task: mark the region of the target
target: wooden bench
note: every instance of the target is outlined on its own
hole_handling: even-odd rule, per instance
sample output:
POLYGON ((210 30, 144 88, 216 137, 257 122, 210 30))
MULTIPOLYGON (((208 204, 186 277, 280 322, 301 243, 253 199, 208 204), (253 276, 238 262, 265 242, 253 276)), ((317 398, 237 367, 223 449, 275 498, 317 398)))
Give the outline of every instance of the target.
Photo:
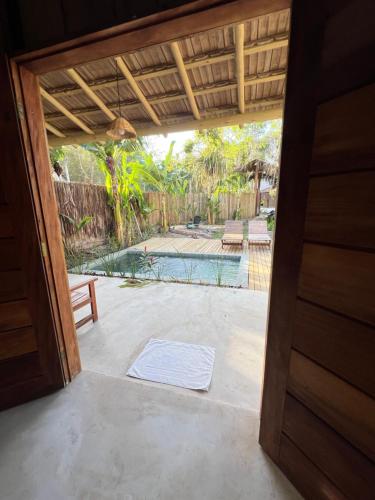
POLYGON ((74 313, 77 309, 78 310, 87 305, 90 305, 91 309, 91 313, 75 323, 76 328, 79 328, 91 320, 94 322, 98 320, 98 316, 96 300, 95 289, 95 282, 99 279, 95 277, 78 283, 71 286, 70 287, 72 308, 74 313), (87 290, 81 291, 79 290, 84 287, 87 287, 87 290))

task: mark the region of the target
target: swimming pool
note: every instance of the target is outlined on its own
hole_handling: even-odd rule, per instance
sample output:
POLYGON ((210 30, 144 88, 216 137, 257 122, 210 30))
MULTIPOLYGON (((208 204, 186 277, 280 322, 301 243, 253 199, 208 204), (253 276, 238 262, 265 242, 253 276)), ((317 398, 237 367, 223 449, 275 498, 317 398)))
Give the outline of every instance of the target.
POLYGON ((248 283, 246 259, 245 255, 237 255, 195 254, 155 252, 146 254, 142 252, 125 250, 108 255, 89 264, 88 271, 106 275, 152 279, 166 281, 178 281, 190 283, 198 283, 222 286, 247 287, 248 283))

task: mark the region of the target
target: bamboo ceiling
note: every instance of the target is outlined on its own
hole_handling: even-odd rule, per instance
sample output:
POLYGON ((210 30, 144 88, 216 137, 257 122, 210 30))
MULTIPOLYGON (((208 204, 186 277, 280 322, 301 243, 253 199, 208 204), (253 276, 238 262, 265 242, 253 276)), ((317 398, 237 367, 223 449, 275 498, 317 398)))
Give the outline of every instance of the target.
MULTIPOLYGON (((130 121, 140 136, 186 130, 218 127, 281 117, 285 87, 289 22, 289 9, 253 19, 242 24, 227 26, 162 45, 154 46, 117 56, 122 115, 130 121)), ((65 70, 48 73, 40 77, 40 85, 49 143, 52 146, 83 143, 106 139, 105 130, 109 123, 119 115, 115 58, 108 58, 65 70)))

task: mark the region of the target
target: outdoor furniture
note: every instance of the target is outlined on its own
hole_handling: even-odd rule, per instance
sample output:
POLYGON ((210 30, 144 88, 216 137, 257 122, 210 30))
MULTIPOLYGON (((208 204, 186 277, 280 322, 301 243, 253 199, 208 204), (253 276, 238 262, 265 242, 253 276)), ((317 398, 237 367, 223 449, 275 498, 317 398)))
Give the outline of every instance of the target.
POLYGON ((222 244, 222 249, 226 245, 239 245, 243 246, 243 225, 242 221, 233 221, 229 220, 225 222, 225 227, 223 236, 221 240, 222 244))
POLYGON ((186 225, 187 228, 190 229, 198 228, 201 221, 201 217, 199 216, 194 216, 194 217, 193 221, 189 221, 186 225))
POLYGON ((268 233, 267 226, 267 221, 263 220, 253 220, 249 221, 248 228, 248 244, 266 244, 270 247, 272 241, 268 233))
POLYGON ((75 323, 76 329, 80 328, 82 326, 91 320, 94 322, 98 320, 97 306, 96 302, 95 287, 95 282, 99 278, 94 277, 70 286, 72 308, 74 313, 77 309, 78 310, 87 305, 90 305, 91 313, 86 316, 75 323), (88 287, 85 290, 81 291, 80 288, 88 287))

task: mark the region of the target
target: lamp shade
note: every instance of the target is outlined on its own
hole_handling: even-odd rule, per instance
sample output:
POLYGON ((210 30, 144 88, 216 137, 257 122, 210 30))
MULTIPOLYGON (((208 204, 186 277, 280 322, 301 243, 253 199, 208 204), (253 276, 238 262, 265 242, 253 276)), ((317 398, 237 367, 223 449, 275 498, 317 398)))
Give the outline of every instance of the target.
POLYGON ((113 120, 106 131, 106 134, 113 139, 117 140, 120 139, 136 139, 137 135, 135 130, 131 124, 123 117, 119 117, 113 120))

